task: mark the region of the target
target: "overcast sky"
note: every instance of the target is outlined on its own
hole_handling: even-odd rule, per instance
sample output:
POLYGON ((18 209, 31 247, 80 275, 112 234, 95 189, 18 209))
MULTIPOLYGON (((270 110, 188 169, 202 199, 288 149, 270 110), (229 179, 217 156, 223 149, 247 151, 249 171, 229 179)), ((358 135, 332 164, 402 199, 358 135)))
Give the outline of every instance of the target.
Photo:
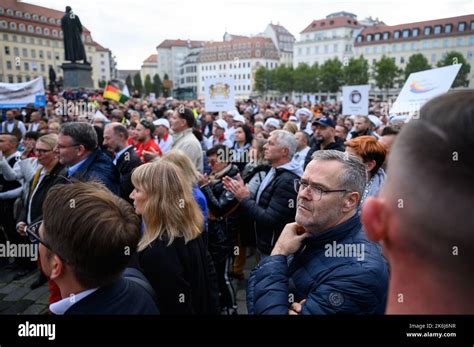
POLYGON ((321 19, 332 12, 345 11, 356 14, 360 20, 370 16, 382 20, 389 25, 465 15, 474 13, 474 0, 435 1, 431 0, 364 0, 356 1, 320 0, 169 0, 28 0, 26 2, 63 11, 66 5, 70 5, 81 21, 92 33, 93 39, 105 47, 110 48, 117 59, 119 69, 139 69, 143 61, 151 54, 156 53, 156 46, 165 39, 221 40, 226 29, 231 34, 254 35, 263 31, 269 22, 278 23, 284 26, 298 39, 301 31, 315 19, 321 19))

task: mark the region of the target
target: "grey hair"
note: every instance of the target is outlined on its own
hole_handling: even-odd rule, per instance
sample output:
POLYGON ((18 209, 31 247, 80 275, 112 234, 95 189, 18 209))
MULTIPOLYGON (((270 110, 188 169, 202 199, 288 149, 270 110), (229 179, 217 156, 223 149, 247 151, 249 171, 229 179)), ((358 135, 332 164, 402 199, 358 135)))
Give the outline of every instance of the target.
POLYGON ((283 147, 288 149, 288 157, 291 159, 295 153, 297 148, 297 143, 294 134, 290 133, 289 131, 283 130, 275 130, 270 133, 275 136, 278 144, 278 146, 283 147))
POLYGON ((97 134, 94 128, 91 124, 86 123, 82 123, 70 122, 62 125, 60 129, 60 134, 71 137, 75 144, 80 144, 84 146, 86 150, 91 151, 95 150, 98 145, 98 139, 97 134))
POLYGON ((343 152, 335 150, 318 150, 312 156, 312 160, 331 161, 336 161, 342 163, 345 169, 340 175, 341 188, 350 191, 359 193, 360 198, 359 203, 363 195, 367 182, 368 177, 366 168, 362 161, 356 156, 343 152))

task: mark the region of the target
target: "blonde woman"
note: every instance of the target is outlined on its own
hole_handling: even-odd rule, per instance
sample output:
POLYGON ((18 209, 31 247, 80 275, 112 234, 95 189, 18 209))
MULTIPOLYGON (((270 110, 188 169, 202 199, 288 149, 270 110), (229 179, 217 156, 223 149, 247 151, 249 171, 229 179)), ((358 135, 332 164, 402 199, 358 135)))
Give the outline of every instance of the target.
POLYGON ((207 255, 207 250, 201 235, 203 229, 204 219, 201 211, 193 196, 191 187, 179 167, 165 159, 151 163, 145 164, 135 169, 132 175, 132 182, 135 188, 130 196, 134 201, 134 206, 137 213, 143 216, 144 232, 138 246, 138 252, 132 261, 131 265, 140 269, 145 275, 156 292, 159 309, 161 314, 208 314, 217 312, 215 290, 211 279, 212 275, 207 255))
POLYGON ((207 245, 207 236, 208 214, 207 202, 204 195, 199 188, 198 181, 200 173, 197 170, 192 162, 189 158, 183 151, 179 150, 172 150, 165 153, 159 160, 165 160, 173 163, 179 167, 182 171, 185 177, 185 182, 189 182, 192 188, 193 195, 201 210, 204 217, 204 224, 203 235, 207 245))

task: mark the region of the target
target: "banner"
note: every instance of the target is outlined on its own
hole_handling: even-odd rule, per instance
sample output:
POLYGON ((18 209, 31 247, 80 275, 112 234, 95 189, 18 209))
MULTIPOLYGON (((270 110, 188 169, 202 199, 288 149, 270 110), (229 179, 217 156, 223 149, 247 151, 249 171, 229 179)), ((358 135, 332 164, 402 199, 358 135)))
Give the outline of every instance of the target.
POLYGON ((22 83, 0 83, 0 108, 21 108, 27 106, 27 104, 34 104, 35 107, 44 107, 46 103, 43 79, 44 78, 41 76, 31 81, 22 83))
POLYGON ((460 69, 462 64, 456 64, 448 66, 422 71, 410 74, 395 102, 390 109, 390 114, 407 113, 411 115, 416 112, 429 100, 448 91, 455 79, 460 69))
POLYGON ((342 92, 343 96, 342 101, 343 107, 342 111, 343 115, 368 115, 368 106, 369 102, 368 98, 369 92, 369 85, 356 85, 352 86, 342 86, 342 92))
POLYGON ((204 84, 205 90, 204 89, 205 101, 205 112, 212 112, 229 111, 235 109, 234 79, 230 77, 223 77, 221 78, 215 78, 207 79, 204 84))

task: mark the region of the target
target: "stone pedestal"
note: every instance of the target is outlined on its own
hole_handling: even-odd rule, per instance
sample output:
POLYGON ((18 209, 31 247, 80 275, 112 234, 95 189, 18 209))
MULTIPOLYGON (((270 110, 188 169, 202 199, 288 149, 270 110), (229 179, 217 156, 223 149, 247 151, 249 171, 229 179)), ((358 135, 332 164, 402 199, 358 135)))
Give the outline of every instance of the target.
POLYGON ((87 64, 73 63, 65 63, 60 66, 64 72, 64 77, 63 88, 84 88, 93 89, 92 70, 91 65, 87 64))

